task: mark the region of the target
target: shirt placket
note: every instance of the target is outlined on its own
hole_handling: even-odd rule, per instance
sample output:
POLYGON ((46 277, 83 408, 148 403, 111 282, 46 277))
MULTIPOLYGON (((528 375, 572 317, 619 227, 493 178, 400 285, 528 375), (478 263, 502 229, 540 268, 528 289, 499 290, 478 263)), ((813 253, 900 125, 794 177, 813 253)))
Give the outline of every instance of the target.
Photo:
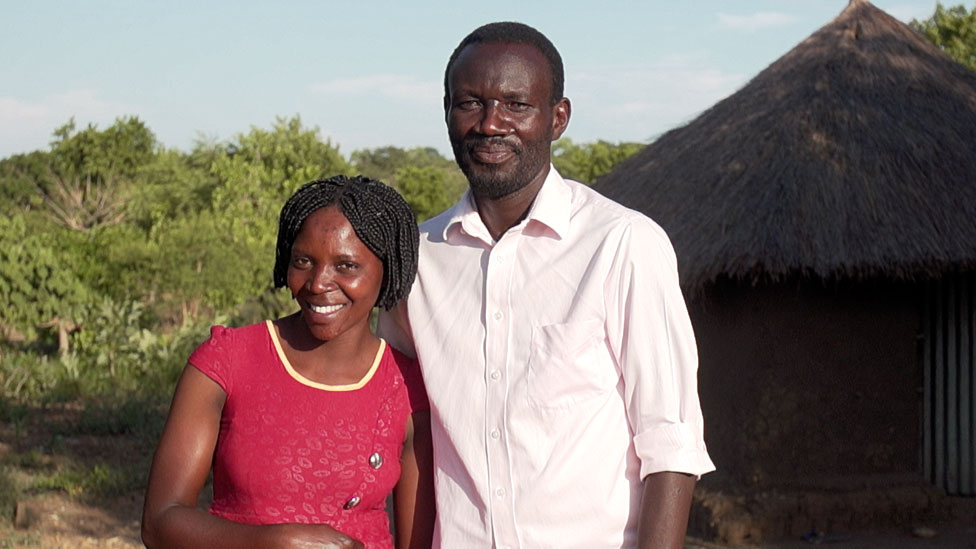
POLYGON ((511 300, 512 280, 518 236, 510 231, 499 240, 491 250, 487 267, 485 289, 486 317, 486 367, 485 440, 489 469, 490 514, 495 548, 501 549, 519 547, 514 511, 514 489, 512 478, 505 409, 509 392, 509 359, 510 339, 512 331, 511 300))

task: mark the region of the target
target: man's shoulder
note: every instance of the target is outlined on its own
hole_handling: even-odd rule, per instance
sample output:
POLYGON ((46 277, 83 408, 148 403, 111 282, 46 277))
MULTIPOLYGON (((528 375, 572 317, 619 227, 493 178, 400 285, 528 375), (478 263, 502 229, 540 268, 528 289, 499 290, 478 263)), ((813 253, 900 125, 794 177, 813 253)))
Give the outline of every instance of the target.
POLYGON ((618 233, 622 231, 636 231, 668 240, 667 235, 663 228, 652 219, 641 212, 625 206, 603 195, 585 184, 573 180, 565 179, 566 184, 573 190, 573 217, 585 224, 587 228, 603 228, 609 233, 618 233))
POLYGON ((435 216, 430 218, 419 224, 420 237, 422 241, 433 239, 441 240, 447 227, 455 216, 457 204, 455 204, 435 216))

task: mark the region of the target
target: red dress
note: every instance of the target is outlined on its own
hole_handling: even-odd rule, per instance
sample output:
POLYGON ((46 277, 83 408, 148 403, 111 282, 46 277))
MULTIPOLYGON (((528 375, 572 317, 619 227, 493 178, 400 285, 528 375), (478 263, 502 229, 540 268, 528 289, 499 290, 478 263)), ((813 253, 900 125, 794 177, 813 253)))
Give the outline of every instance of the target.
POLYGON ((291 367, 279 345, 274 327, 269 321, 240 328, 212 327, 210 339, 195 350, 188 362, 220 385, 227 394, 214 457, 212 514, 246 524, 325 523, 363 542, 369 548, 393 548, 385 502, 399 477, 401 452, 408 414, 429 407, 417 363, 382 342, 374 364, 364 378, 356 385, 328 386, 304 378, 291 367))

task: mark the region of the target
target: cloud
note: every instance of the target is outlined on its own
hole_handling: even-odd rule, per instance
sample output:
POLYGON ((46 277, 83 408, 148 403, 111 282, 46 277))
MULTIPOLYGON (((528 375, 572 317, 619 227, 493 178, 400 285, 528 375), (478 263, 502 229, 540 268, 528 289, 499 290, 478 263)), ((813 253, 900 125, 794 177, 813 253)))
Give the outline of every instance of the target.
MULTIPOLYGON (((902 4, 889 7, 885 9, 887 13, 903 22, 908 23, 913 19, 924 20, 928 19, 933 15, 935 10, 933 6, 906 5, 902 4)), ((950 2, 945 3, 950 5, 950 2)))
POLYGON ((65 123, 73 116, 78 127, 92 123, 102 127, 112 124, 117 117, 139 113, 139 108, 102 99, 96 90, 80 89, 50 95, 34 100, 0 95, 0 159, 18 153, 48 148, 53 130, 65 123))
POLYGON ((310 89, 315 93, 336 96, 355 96, 370 95, 408 102, 429 102, 431 97, 440 98, 443 94, 442 82, 426 81, 411 75, 377 74, 362 77, 346 78, 339 78, 324 82, 311 85, 310 89))
POLYGON ((779 27, 785 26, 794 22, 797 19, 791 15, 779 12, 758 12, 748 15, 737 15, 722 13, 717 14, 719 22, 723 27, 749 32, 753 32, 760 29, 779 27))
POLYGON ((647 142, 664 132, 690 120, 720 100, 733 93, 747 81, 746 75, 718 70, 693 57, 675 57, 661 60, 649 65, 626 67, 601 67, 568 75, 567 94, 573 103, 574 118, 567 136, 579 141, 588 141, 613 135, 615 140, 647 142))
POLYGON ((43 117, 48 110, 40 105, 27 103, 11 97, 0 97, 0 123, 5 125, 34 120, 43 117))

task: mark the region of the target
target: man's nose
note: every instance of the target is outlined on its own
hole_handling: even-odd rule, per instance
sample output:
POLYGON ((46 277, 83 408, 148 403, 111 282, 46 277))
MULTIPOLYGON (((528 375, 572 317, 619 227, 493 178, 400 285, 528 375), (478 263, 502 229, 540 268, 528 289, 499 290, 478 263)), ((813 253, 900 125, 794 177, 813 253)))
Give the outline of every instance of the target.
POLYGON ((479 130, 482 135, 504 135, 510 132, 510 128, 505 111, 497 101, 490 101, 485 104, 482 113, 479 130))

